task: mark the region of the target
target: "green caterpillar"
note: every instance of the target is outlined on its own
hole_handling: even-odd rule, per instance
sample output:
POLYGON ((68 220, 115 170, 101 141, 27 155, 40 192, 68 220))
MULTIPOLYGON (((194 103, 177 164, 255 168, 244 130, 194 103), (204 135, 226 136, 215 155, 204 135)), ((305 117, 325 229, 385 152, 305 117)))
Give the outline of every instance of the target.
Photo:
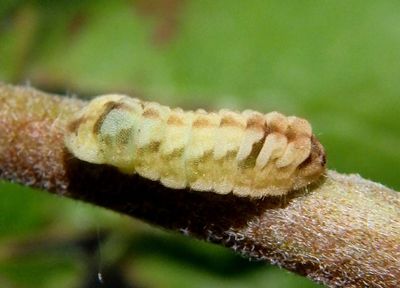
POLYGON ((325 153, 322 146, 312 133, 311 126, 306 120, 292 116, 288 117, 276 112, 264 114, 255 111, 247 110, 240 113, 227 110, 209 113, 203 110, 185 111, 179 108, 174 109, 152 102, 145 102, 122 95, 104 95, 94 99, 76 115, 69 125, 66 134, 65 143, 70 152, 77 158, 91 163, 112 165, 118 168, 121 172, 130 174, 137 173, 143 177, 156 181, 160 181, 164 186, 175 189, 189 188, 198 191, 210 191, 221 194, 232 193, 236 195, 258 198, 271 195, 283 195, 292 190, 304 187, 317 180, 325 172, 325 153))

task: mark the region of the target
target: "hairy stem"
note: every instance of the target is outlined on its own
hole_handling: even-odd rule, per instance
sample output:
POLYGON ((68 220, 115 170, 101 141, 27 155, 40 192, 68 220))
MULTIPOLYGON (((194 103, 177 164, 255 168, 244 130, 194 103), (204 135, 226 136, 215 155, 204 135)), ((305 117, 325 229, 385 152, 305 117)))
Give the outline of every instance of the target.
POLYGON ((230 247, 245 256, 274 263, 331 287, 398 287, 400 283, 400 194, 381 185, 363 179, 356 175, 342 175, 330 170, 321 182, 305 191, 292 192, 286 199, 270 198, 256 200, 212 193, 168 189, 156 182, 147 180, 137 175, 125 175, 108 166, 89 164, 75 158, 66 151, 63 140, 65 127, 73 113, 85 105, 84 101, 51 95, 29 88, 0 85, 0 178, 81 200, 139 218, 145 221, 195 237, 230 247))

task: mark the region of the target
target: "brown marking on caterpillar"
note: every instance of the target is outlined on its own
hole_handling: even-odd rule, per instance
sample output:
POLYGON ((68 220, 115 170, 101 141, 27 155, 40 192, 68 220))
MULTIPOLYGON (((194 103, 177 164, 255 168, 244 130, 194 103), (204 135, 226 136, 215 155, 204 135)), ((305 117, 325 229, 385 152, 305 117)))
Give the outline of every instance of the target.
POLYGON ((171 125, 180 126, 184 125, 184 123, 181 116, 180 118, 179 116, 175 114, 171 114, 167 121, 167 125, 171 125))
POLYGON ((184 154, 184 149, 177 149, 169 154, 161 154, 161 161, 166 164, 162 167, 164 168, 160 170, 160 182, 165 186, 177 189, 182 189, 186 187, 186 175, 182 172, 180 168, 182 164, 181 160, 184 154))
POLYGON ((239 163, 239 167, 243 168, 241 169, 247 168, 251 168, 255 167, 256 161, 257 158, 264 144, 264 142, 265 138, 262 138, 262 139, 256 142, 251 146, 251 150, 247 157, 241 161, 239 163))
POLYGON ((212 125, 207 117, 203 117, 200 116, 193 122, 192 127, 195 128, 204 128, 211 127, 212 125))
POLYGON ((324 149, 312 133, 311 126, 306 120, 292 116, 287 117, 277 112, 262 114, 256 111, 246 110, 241 113, 224 110, 214 113, 208 113, 202 109, 186 112, 180 109, 174 109, 151 102, 144 102, 121 95, 106 95, 93 100, 69 124, 66 137, 66 146, 77 158, 93 163, 114 165, 124 173, 137 173, 143 177, 160 182, 165 186, 176 189, 190 188, 197 191, 211 191, 221 194, 232 193, 239 196, 245 196, 257 198, 270 195, 283 195, 294 189, 302 188, 318 180, 325 170, 326 161, 324 149))
POLYGON ((146 108, 143 113, 142 116, 145 118, 156 119, 160 118, 159 111, 155 110, 157 109, 151 108, 146 108))
POLYGON ((288 117, 287 117, 280 113, 276 112, 271 112, 265 115, 265 116, 269 132, 277 132, 283 134, 285 134, 288 128, 289 124, 288 117))
POLYGON ((77 117, 79 118, 75 119, 68 124, 67 127, 68 132, 71 133, 76 134, 79 127, 82 124, 87 120, 86 117, 77 117))
POLYGON ((309 185, 317 180, 321 174, 321 167, 325 167, 326 163, 326 154, 323 147, 319 141, 318 141, 314 135, 311 138, 311 147, 312 145, 311 151, 309 157, 305 160, 299 165, 298 173, 296 176, 296 184, 293 186, 297 189, 309 185))
POLYGON ((299 169, 302 170, 303 174, 311 174, 310 171, 313 170, 312 174, 313 173, 318 172, 318 167, 321 166, 325 166, 326 162, 326 154, 323 147, 319 141, 318 141, 314 135, 312 135, 311 140, 311 144, 312 146, 310 154, 299 166, 299 169), (304 170, 307 168, 309 170, 304 170))
POLYGON ((223 116, 220 123, 220 127, 232 126, 235 127, 244 128, 243 124, 236 119, 230 115, 225 115, 227 116, 223 116))
POLYGON ((312 134, 312 130, 310 124, 305 119, 297 118, 299 117, 290 116, 292 117, 288 117, 289 122, 289 126, 287 131, 286 136, 290 142, 295 139, 299 137, 303 136, 306 138, 310 138, 312 134))
POLYGON ((246 126, 246 129, 250 129, 264 131, 266 127, 265 126, 265 121, 264 117, 260 114, 256 114, 252 115, 248 118, 246 126))
POLYGON ((158 152, 161 144, 161 142, 157 141, 158 142, 153 142, 149 144, 148 149, 153 152, 158 152))
POLYGON ((247 121, 245 130, 245 134, 236 158, 239 162, 246 162, 245 166, 248 166, 250 162, 255 164, 255 159, 250 160, 246 158, 254 158, 254 153, 257 153, 257 156, 262 147, 263 143, 267 134, 266 120, 262 114, 254 111, 247 110, 242 113, 243 117, 247 117, 247 121))
POLYGON ((128 144, 130 139, 133 135, 133 133, 132 129, 128 128, 123 128, 125 129, 121 129, 116 137, 116 140, 117 144, 122 145, 126 145, 128 144))
POLYGON ((123 103, 119 103, 114 101, 109 101, 111 102, 106 102, 103 106, 104 109, 102 113, 98 118, 94 125, 93 126, 93 132, 96 134, 98 134, 103 123, 108 114, 114 109, 118 109, 126 107, 127 106, 123 103))

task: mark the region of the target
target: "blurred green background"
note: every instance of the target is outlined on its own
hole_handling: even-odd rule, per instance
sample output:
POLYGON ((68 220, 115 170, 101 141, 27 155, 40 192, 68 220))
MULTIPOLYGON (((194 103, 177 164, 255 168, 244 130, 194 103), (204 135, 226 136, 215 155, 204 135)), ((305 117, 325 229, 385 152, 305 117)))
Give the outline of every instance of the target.
MULTIPOLYGON (((400 3, 396 1, 349 0, 343 1, 265 1, 261 0, 239 1, 176 0, 96 1, 28 1, 2 0, 0 4, 0 82, 29 85, 51 92, 89 97, 110 92, 119 92, 186 108, 251 108, 263 111, 278 110, 286 114, 300 115, 310 120, 316 133, 327 149, 329 168, 348 173, 358 173, 365 177, 399 190, 400 102, 400 3)), ((308 280, 271 266, 250 262, 222 248, 161 230, 108 211, 7 183, 0 183, 0 287, 252 287, 318 287, 308 280)))

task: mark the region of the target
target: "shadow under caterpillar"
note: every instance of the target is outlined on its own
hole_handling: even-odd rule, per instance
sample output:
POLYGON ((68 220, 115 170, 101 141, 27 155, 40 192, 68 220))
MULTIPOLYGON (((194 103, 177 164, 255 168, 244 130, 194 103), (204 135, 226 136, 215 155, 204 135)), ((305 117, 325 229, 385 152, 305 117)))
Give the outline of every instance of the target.
POLYGON ((123 95, 103 95, 95 98, 76 115, 69 124, 66 132, 65 143, 70 153, 80 160, 96 164, 107 164, 117 167, 122 173, 139 175, 150 180, 159 181, 168 188, 177 189, 189 188, 198 191, 210 191, 220 194, 226 194, 231 192, 235 195, 257 198, 272 195, 285 195, 290 191, 304 187, 318 180, 325 170, 325 153, 322 146, 312 133, 311 126, 306 120, 292 116, 287 117, 277 112, 264 114, 247 109, 241 113, 223 109, 217 112, 207 112, 203 110, 185 111, 179 108, 171 108, 152 102, 146 102, 123 95))

